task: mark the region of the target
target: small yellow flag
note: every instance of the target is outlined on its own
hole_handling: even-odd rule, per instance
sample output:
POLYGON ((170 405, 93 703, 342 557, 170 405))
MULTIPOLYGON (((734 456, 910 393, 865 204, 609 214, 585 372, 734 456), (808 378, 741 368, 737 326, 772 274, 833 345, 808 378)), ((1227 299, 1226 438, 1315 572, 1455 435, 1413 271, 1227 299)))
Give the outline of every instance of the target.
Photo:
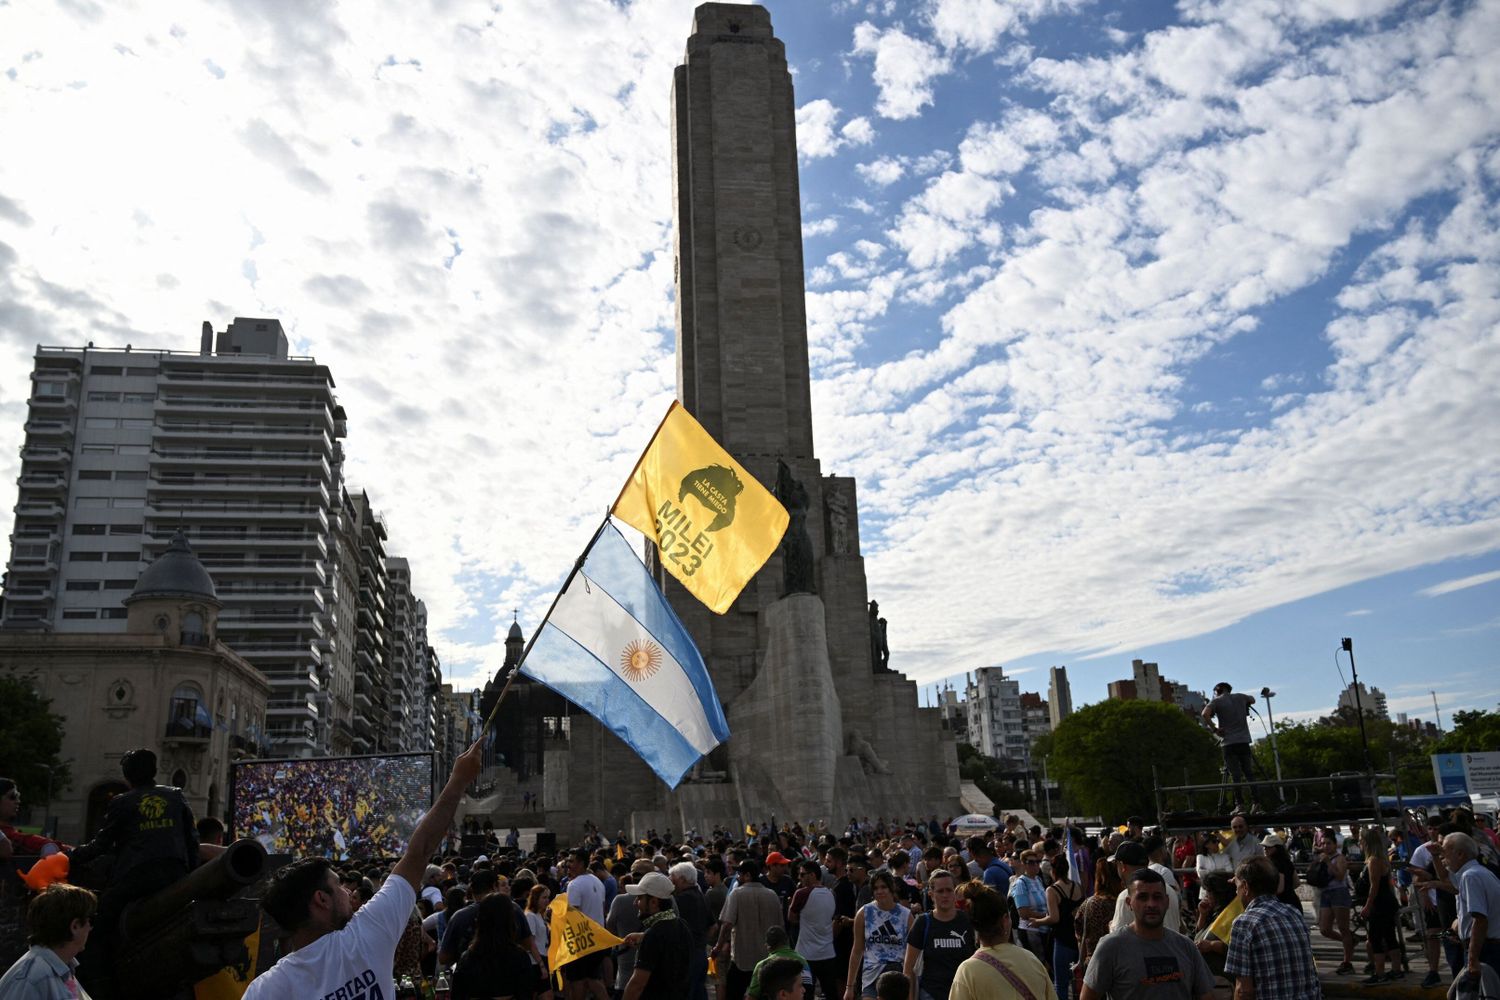
POLYGON ((606 949, 623 941, 579 910, 569 907, 566 896, 559 896, 549 905, 551 938, 548 956, 549 969, 555 970, 568 963, 592 953, 606 949))
POLYGON ((1236 898, 1232 900, 1218 916, 1210 927, 1210 933, 1227 944, 1230 942, 1231 926, 1234 920, 1244 912, 1244 905, 1236 894, 1236 898))
POLYGON ((715 612, 722 615, 779 544, 790 520, 787 511, 761 483, 738 464, 675 399, 614 505, 612 512, 656 542, 662 564, 699 600, 715 612))
POLYGON ((239 1000, 247 990, 249 983, 256 975, 256 961, 258 957, 260 938, 260 925, 244 941, 250 957, 250 964, 244 975, 240 976, 233 968, 225 967, 213 975, 196 983, 194 987, 195 1000, 239 1000))

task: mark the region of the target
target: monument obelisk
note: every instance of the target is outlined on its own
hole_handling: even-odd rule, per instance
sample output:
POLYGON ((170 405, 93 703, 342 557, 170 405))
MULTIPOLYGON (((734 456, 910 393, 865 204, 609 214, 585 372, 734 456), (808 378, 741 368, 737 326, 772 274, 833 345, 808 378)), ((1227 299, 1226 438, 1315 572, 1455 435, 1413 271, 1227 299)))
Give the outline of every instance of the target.
POLYGON ((588 818, 608 829, 708 829, 772 817, 842 824, 851 815, 951 815, 959 810, 956 746, 936 709, 919 709, 915 684, 876 661, 853 478, 824 476, 814 451, 793 89, 783 44, 773 33, 769 12, 760 6, 707 3, 696 8, 683 62, 673 74, 672 117, 678 390, 681 403, 765 486, 778 483, 778 461, 786 465, 783 485, 797 496, 799 533, 793 560, 774 555, 723 616, 711 613, 657 566, 657 578, 702 652, 730 721, 731 735, 675 792, 667 789, 616 740, 586 716, 572 716, 568 744, 546 752, 544 798, 550 827, 563 830, 588 818))

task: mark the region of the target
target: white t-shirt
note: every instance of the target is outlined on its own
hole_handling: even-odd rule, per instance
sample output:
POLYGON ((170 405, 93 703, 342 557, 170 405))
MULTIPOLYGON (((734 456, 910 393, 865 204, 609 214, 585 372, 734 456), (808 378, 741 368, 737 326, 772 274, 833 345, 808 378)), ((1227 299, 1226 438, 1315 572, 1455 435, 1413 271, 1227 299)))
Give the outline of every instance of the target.
POLYGON ((818 886, 813 889, 799 914, 799 928, 796 949, 799 954, 810 961, 829 959, 835 957, 835 948, 833 940, 832 923, 835 912, 835 898, 831 890, 818 886))
POLYGON ((581 911, 601 926, 605 921, 604 902, 606 893, 602 882, 590 872, 584 872, 569 881, 566 892, 569 905, 581 911))
MULTIPOLYGON (((1428 843, 1423 843, 1413 851, 1410 860, 1410 866, 1424 869, 1428 875, 1434 875, 1434 865, 1431 851, 1428 843)), ((1426 905, 1436 908, 1437 902, 1437 891, 1429 889, 1420 894, 1425 897, 1426 905)))
POLYGON ((391 998, 395 996, 393 969, 396 946, 404 932, 417 897, 407 880, 392 875, 370 901, 356 911, 345 928, 325 935, 301 949, 284 956, 250 983, 242 1000, 282 1000, 286 998, 322 998, 340 993, 349 1000, 371 1000, 376 997, 391 998))
POLYGON ((428 900, 435 908, 443 903, 443 892, 438 886, 428 885, 421 890, 421 898, 428 900))
POLYGON ((1181 889, 1176 876, 1172 869, 1159 863, 1153 862, 1147 866, 1152 870, 1163 876, 1164 881, 1170 890, 1174 892, 1180 893, 1181 889))

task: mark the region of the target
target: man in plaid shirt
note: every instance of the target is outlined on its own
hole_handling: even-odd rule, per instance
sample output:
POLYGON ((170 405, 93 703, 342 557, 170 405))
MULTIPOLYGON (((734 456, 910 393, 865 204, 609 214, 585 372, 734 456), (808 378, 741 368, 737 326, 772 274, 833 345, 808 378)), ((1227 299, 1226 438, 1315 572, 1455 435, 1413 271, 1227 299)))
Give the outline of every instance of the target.
POLYGON ((1279 875, 1269 858, 1253 857, 1241 863, 1236 872, 1237 891, 1246 910, 1233 921, 1224 970, 1227 975, 1236 977, 1235 1000, 1316 1000, 1321 997, 1321 987, 1317 977, 1308 929, 1301 910, 1276 899, 1279 875))

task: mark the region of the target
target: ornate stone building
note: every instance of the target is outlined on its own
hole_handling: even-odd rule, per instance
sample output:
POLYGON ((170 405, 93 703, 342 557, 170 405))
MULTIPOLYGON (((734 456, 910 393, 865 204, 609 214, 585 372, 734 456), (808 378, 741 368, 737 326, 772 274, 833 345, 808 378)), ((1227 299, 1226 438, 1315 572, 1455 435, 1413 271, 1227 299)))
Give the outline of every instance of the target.
MULTIPOLYGON (((229 764, 239 756, 254 756, 263 737, 270 684, 264 674, 221 642, 217 631, 220 602, 212 579, 179 531, 162 554, 144 570, 126 601, 125 632, 0 633, 0 672, 26 677, 64 719, 61 758, 70 762, 72 781, 67 788, 55 789, 48 816, 56 818, 58 837, 68 843, 83 842, 95 832, 110 798, 126 789, 118 765, 125 750, 145 746, 155 751, 159 761, 159 782, 181 786, 196 816, 225 814, 230 800, 229 764)), ((29 789, 31 796, 39 800, 41 789, 29 789)))

